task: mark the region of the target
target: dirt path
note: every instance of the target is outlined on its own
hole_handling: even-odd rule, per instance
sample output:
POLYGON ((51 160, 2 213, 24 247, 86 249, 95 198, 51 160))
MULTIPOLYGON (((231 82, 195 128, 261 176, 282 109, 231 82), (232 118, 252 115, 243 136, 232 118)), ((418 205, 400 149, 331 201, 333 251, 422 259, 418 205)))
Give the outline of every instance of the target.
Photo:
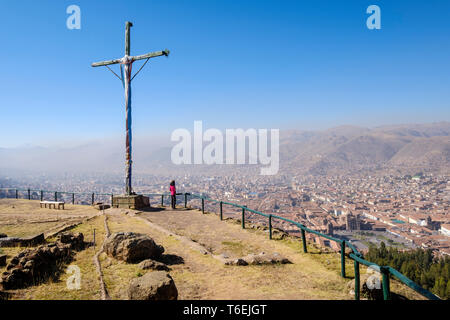
MULTIPOLYGON (((134 211, 113 209, 107 211, 111 232, 130 231, 148 234, 158 243, 163 245, 166 251, 163 259, 172 269, 170 273, 179 289, 179 299, 351 299, 345 289, 348 280, 341 279, 338 274, 326 268, 318 262, 313 260, 310 255, 301 253, 299 243, 298 249, 277 241, 270 241, 263 235, 241 229, 239 225, 221 221, 215 215, 202 215, 200 211, 190 210, 150 212, 140 213, 134 217, 134 211), (277 252, 291 260, 294 264, 262 266, 226 266, 210 255, 206 255, 188 245, 177 236, 183 236, 194 240, 215 254, 225 253, 231 257, 237 257, 252 253, 266 252, 271 253, 277 252), (172 237, 157 227, 153 227, 140 219, 141 217, 178 235, 172 237), (132 213, 127 215, 123 212, 132 213)), ((114 288, 110 292, 113 299, 124 298, 124 292, 114 288)), ((120 268, 129 268, 130 272, 124 273, 128 278, 136 266, 122 266, 120 268)), ((106 268, 104 277, 108 278, 108 272, 106 268)), ((105 281, 112 283, 111 279, 105 281)))
POLYGON ((103 242, 98 252, 94 255, 93 260, 96 267, 97 274, 98 274, 100 290, 100 295, 102 300, 111 300, 111 298, 107 290, 106 283, 105 285, 103 274, 99 257, 102 253, 104 251, 104 247, 107 239, 110 235, 110 232, 107 221, 107 215, 104 215, 104 219, 105 237, 103 242))

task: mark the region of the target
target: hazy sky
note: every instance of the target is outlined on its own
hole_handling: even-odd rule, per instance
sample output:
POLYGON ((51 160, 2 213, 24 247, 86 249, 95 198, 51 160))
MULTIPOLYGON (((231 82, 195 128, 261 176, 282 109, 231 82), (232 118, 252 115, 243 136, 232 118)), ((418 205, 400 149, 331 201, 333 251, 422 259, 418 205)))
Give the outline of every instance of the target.
MULTIPOLYGON (((135 136, 168 134, 178 127, 192 130, 194 120, 202 120, 206 128, 268 128, 319 129, 345 124, 368 126, 397 123, 450 121, 450 1, 262 1, 232 0, 99 1, 54 0, 10 1, 0 0, 0 37, 3 41, 0 56, 2 64, 0 116, 1 122, 0 148, 31 144, 40 145, 55 141, 99 139, 124 135, 124 101, 122 85, 106 68, 91 68, 91 62, 123 57, 124 53, 124 28, 126 20, 133 21, 131 55, 166 49, 172 50, 169 58, 162 57, 151 60, 133 83, 133 123, 135 136), (70 30, 66 28, 67 8, 71 3, 81 7, 81 30, 70 30), (366 27, 367 7, 376 3, 381 9, 381 30, 370 30, 366 27)), ((139 69, 140 63, 135 63, 134 70, 139 69)))

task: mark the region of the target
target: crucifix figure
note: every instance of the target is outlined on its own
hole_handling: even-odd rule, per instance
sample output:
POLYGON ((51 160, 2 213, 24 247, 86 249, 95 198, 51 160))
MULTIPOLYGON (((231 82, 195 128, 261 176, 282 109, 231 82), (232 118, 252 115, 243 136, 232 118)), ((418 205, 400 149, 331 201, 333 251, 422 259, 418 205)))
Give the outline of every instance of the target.
POLYGON ((159 51, 137 56, 130 56, 130 28, 133 26, 131 22, 126 22, 125 43, 125 55, 123 58, 112 60, 93 63, 92 67, 106 66, 112 73, 121 80, 125 91, 126 122, 126 177, 125 181, 126 185, 125 191, 126 195, 132 195, 132 189, 131 179, 132 173, 132 151, 131 110, 131 82, 142 69, 148 61, 150 59, 156 57, 169 55, 169 50, 159 51), (133 62, 146 59, 145 63, 141 67, 134 76, 131 75, 133 62), (119 76, 108 67, 114 64, 120 64, 121 76, 119 76))

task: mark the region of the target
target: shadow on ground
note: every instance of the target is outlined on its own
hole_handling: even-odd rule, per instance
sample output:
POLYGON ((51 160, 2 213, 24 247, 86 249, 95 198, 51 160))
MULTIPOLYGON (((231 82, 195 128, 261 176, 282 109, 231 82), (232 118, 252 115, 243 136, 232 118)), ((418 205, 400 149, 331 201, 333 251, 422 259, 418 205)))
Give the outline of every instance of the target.
POLYGON ((184 264, 184 259, 180 256, 179 256, 172 254, 164 254, 159 258, 157 259, 158 261, 163 263, 167 265, 175 265, 184 264))

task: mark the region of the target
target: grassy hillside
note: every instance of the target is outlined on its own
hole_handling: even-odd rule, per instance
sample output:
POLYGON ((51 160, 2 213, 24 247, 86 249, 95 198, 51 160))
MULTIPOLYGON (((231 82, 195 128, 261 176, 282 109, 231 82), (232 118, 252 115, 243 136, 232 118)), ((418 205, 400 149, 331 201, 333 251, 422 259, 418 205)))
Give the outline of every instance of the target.
MULTIPOLYGON (((93 217, 74 228, 72 232, 82 232, 85 236, 86 241, 93 241, 94 228, 96 233, 96 247, 90 247, 76 254, 70 264, 79 266, 82 274, 81 290, 68 290, 65 283, 69 276, 63 270, 58 280, 48 281, 36 286, 9 292, 11 299, 100 299, 100 281, 93 259, 105 237, 105 221, 111 232, 128 231, 147 234, 164 247, 165 251, 162 259, 171 269, 170 273, 174 280, 179 292, 179 299, 353 299, 348 284, 353 278, 353 262, 347 259, 347 278, 340 277, 340 258, 336 253, 308 244, 309 253, 304 254, 301 249, 301 243, 297 238, 288 238, 269 241, 267 231, 252 229, 243 230, 235 220, 222 221, 214 214, 203 214, 196 210, 164 210, 152 212, 140 212, 129 210, 110 209, 105 211, 106 216, 94 216, 99 212, 88 206, 67 206, 67 210, 58 212, 61 220, 76 212, 83 216, 93 217), (289 259, 293 264, 256 265, 252 266, 228 266, 213 256, 224 254, 233 258, 241 257, 249 253, 257 254, 261 252, 277 253, 289 259), (192 243, 208 250, 209 254, 200 253, 192 243)), ((54 227, 42 224, 40 229, 36 229, 30 219, 34 219, 37 211, 42 215, 55 214, 55 210, 39 209, 39 201, 15 200, 0 200, 0 219, 9 219, 10 224, 3 227, 1 231, 13 236, 26 233, 27 225, 31 227, 30 232, 46 232, 45 228, 54 227), (15 228, 12 217, 20 221, 21 229, 15 228)), ((135 264, 128 264, 101 253, 100 258, 101 269, 108 293, 112 299, 127 299, 126 290, 131 279, 141 276, 148 270, 142 270, 135 264)), ((392 286, 392 290, 415 300, 421 297, 394 282, 392 286)), ((3 252, 7 254, 8 261, 24 248, 2 248, 3 252)), ((0 272, 6 271, 4 267, 0 267, 0 272)), ((366 271, 362 268, 362 275, 366 271)), ((49 237, 50 242, 55 240, 49 237)))

